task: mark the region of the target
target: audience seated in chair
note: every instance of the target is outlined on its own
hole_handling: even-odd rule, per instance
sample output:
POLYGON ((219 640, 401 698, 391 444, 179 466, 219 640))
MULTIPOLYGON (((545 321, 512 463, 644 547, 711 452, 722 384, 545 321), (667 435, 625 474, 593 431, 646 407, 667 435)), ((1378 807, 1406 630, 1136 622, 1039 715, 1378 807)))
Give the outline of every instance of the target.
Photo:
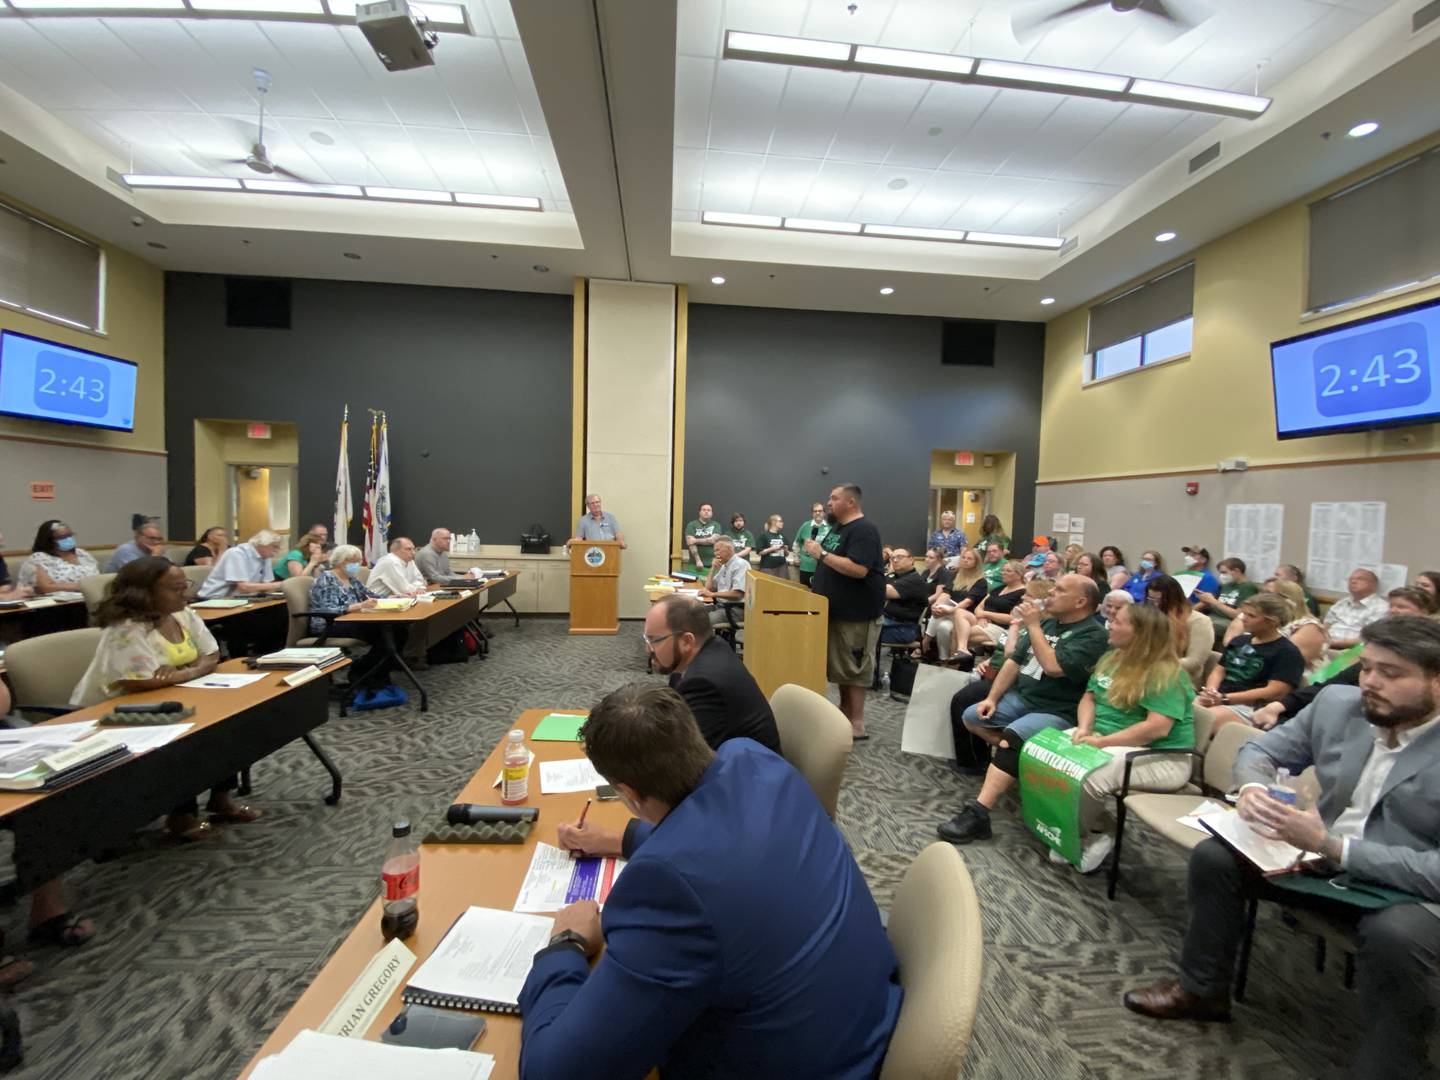
POLYGON ((1146 601, 1148 584, 1156 577, 1165 573, 1163 557, 1156 550, 1147 550, 1142 552, 1136 571, 1128 577, 1124 587, 1138 604, 1146 601))
MULTIPOLYGON (((181 568, 161 557, 145 557, 126 564, 116 575, 108 598, 98 607, 97 622, 103 631, 94 660, 76 688, 70 703, 79 708, 122 695, 172 687, 210 674, 219 662, 219 647, 203 620, 185 605, 189 585, 181 568)), ((173 835, 188 840, 202 840, 214 834, 214 823, 248 823, 261 817, 261 811, 235 802, 231 794, 239 780, 233 777, 211 789, 208 807, 210 822, 200 821, 196 799, 179 804, 171 811, 166 825, 173 835)))
POLYGON ((1106 593, 1102 602, 1100 613, 1108 627, 1118 614, 1122 607, 1134 605, 1135 601, 1128 592, 1120 588, 1115 588, 1106 593))
POLYGON ((304 534, 296 543, 295 547, 276 558, 273 564, 274 579, 282 581, 290 577, 314 577, 328 561, 324 539, 319 534, 312 532, 304 534))
POLYGON ((197 543, 186 555, 183 565, 187 567, 196 566, 209 566, 230 547, 229 532, 222 526, 213 526, 205 530, 197 543))
POLYGON ((699 589, 700 597, 714 600, 714 609, 709 613, 712 626, 732 628, 743 622, 743 606, 750 564, 736 553, 734 542, 729 536, 718 535, 713 542, 714 556, 704 586, 699 589))
MULTIPOLYGON (((1112 545, 1107 545, 1100 548, 1099 556, 1106 577, 1107 589, 1124 589, 1131 575, 1125 564, 1123 553, 1116 547, 1112 545)), ((1138 599, 1132 596, 1132 600, 1138 599)))
POLYGON ((1239 606, 1245 599, 1259 591, 1260 587, 1246 577, 1247 565, 1242 559, 1231 557, 1222 560, 1217 566, 1219 587, 1213 594, 1198 587, 1192 595, 1199 602, 1196 606, 1207 614, 1214 624, 1217 636, 1223 637, 1238 614, 1239 606))
POLYGON ((1415 901, 1370 909, 1287 889, 1253 872, 1246 861, 1217 839, 1206 839, 1192 851, 1189 867, 1189 919, 1177 975, 1123 996, 1126 1008, 1157 1019, 1228 1020, 1237 953, 1248 931, 1247 907, 1255 897, 1299 908, 1316 908, 1354 927, 1358 937, 1358 998, 1363 1004, 1363 1034, 1348 1075, 1373 1080, 1435 1075, 1429 1048, 1436 1034, 1440 984, 1440 788, 1433 782, 1440 758, 1440 624, 1427 618, 1384 617, 1363 627, 1360 687, 1329 687, 1292 721, 1245 743, 1236 757, 1234 776, 1240 792, 1239 813, 1261 831, 1323 858, 1325 869, 1414 896, 1415 901), (1319 786, 1318 804, 1308 810, 1270 797, 1268 787, 1282 766, 1296 776, 1313 766, 1319 786))
POLYGON ((1324 619, 1332 649, 1341 650, 1353 646, 1359 639, 1364 626, 1384 616, 1387 610, 1386 600, 1378 594, 1379 579, 1372 571, 1361 568, 1351 572, 1347 581, 1348 595, 1337 600, 1326 613, 1324 619))
POLYGON ((1002 569, 1002 582, 1000 587, 991 590, 973 612, 957 605, 951 614, 956 623, 948 647, 937 638, 942 663, 952 658, 960 660, 979 650, 992 650, 1003 645, 1014 620, 1013 610, 1027 596, 1023 564, 1013 560, 1006 563, 1002 569))
POLYGON ((17 576, 19 586, 30 588, 39 596, 57 592, 73 591, 80 579, 100 573, 96 560, 84 549, 78 547, 75 535, 70 526, 56 519, 49 519, 40 525, 32 545, 32 553, 21 566, 17 576))
POLYGON ((132 540, 118 546, 104 568, 105 573, 112 574, 131 561, 148 556, 164 557, 166 553, 166 545, 163 532, 152 522, 146 521, 134 533, 132 540))
POLYGON ((1226 647, 1219 663, 1208 677, 1197 699, 1198 703, 1212 710, 1217 728, 1227 723, 1249 721, 1258 707, 1280 699, 1302 683, 1305 669, 1304 658, 1294 644, 1280 634, 1280 628, 1289 621, 1293 613, 1289 601, 1277 595, 1261 592, 1251 597, 1241 605, 1240 616, 1244 621, 1245 632, 1235 637, 1226 647))
POLYGON ((229 548, 215 560, 210 573, 197 591, 198 598, 202 600, 269 592, 276 590, 272 561, 281 549, 281 537, 271 530, 261 530, 244 543, 229 548))
POLYGON ((1179 584, 1174 578, 1162 573, 1151 574, 1144 590, 1143 602, 1157 608, 1169 618, 1181 666, 1197 688, 1201 685, 1205 668, 1214 644, 1214 626, 1210 619, 1187 601, 1179 584))

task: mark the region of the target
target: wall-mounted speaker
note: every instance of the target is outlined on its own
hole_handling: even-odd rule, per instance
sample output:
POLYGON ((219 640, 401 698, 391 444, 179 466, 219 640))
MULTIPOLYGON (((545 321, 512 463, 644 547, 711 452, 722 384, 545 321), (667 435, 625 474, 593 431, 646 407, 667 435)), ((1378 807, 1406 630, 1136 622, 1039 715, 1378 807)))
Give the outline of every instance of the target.
POLYGON ((225 283, 226 327, 242 328, 291 329, 291 283, 289 279, 267 278, 227 277, 225 283))
POLYGON ((941 364, 949 366, 974 366, 993 367, 996 335, 996 325, 993 321, 977 320, 948 320, 943 323, 941 364))

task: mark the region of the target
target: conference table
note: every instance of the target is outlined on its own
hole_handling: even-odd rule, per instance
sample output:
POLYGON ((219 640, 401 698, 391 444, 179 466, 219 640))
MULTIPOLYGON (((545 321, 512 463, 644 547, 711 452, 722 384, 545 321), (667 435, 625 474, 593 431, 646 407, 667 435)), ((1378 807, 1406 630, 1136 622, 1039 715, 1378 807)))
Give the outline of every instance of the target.
MULTIPOLYGON (((330 636, 344 637, 348 629, 363 637, 365 628, 375 630, 375 644, 385 651, 386 658, 403 672, 420 695, 420 712, 428 712, 428 692, 403 655, 407 651, 422 653, 459 630, 471 628, 486 653, 488 637, 478 623, 481 612, 491 605, 484 601, 493 588, 498 602, 513 594, 519 571, 510 571, 503 577, 437 590, 404 610, 392 611, 377 610, 343 615, 333 620, 330 636), (440 599, 435 593, 458 592, 460 596, 440 599)), ((369 673, 352 684, 341 707, 341 716, 346 715, 349 703, 370 678, 369 673)), ((384 665, 375 665, 370 673, 384 671, 384 665)))
POLYGON ((192 608, 216 637, 225 643, 229 655, 233 657, 249 652, 243 646, 250 643, 264 643, 267 652, 271 646, 276 649, 283 647, 287 637, 287 604, 284 598, 259 593, 254 598, 238 596, 233 599, 246 599, 245 605, 240 607, 212 608, 192 608))
POLYGON ((56 600, 36 596, 15 606, 8 603, 0 607, 0 646, 22 639, 60 631, 84 628, 89 620, 84 599, 56 600))
MULTIPOLYGON (((558 846, 558 824, 576 822, 587 800, 586 792, 541 795, 539 785, 539 763, 584 757, 579 743, 533 742, 528 739, 538 722, 551 711, 584 713, 581 709, 529 709, 511 726, 526 731, 527 744, 536 757, 529 778, 530 797, 524 805, 540 807, 539 817, 523 844, 421 845, 419 925, 405 944, 418 957, 411 974, 438 945, 453 922, 471 905, 511 910, 539 841, 558 846)), ((240 1074, 246 1078, 261 1058, 281 1051, 301 1030, 319 1027, 374 955, 384 947, 377 874, 377 898, 240 1074)), ((496 1057, 492 1080, 514 1080, 518 1075, 521 1017, 486 1013, 486 1030, 473 1048, 496 1057)), ((503 738, 453 801, 500 806, 499 789, 492 785, 502 766, 503 738)), ((609 828, 622 829, 631 816, 620 801, 593 802, 586 820, 609 828)), ((374 1041, 402 1008, 400 994, 405 980, 401 978, 363 1036, 374 1041)), ((423 835, 442 821, 411 822, 416 835, 423 835)))
MULTIPOLYGON (((21 895, 91 858, 124 846, 134 832, 180 803, 242 771, 296 739, 303 740, 331 777, 331 790, 324 801, 333 806, 340 800, 342 777, 311 734, 328 719, 330 676, 350 663, 346 659, 330 666, 319 676, 292 688, 282 681, 289 671, 251 672, 242 660, 223 662, 216 671, 229 674, 263 674, 263 679, 235 689, 168 688, 123 696, 43 722, 35 727, 102 718, 118 705, 174 700, 196 712, 178 720, 174 714, 154 714, 145 725, 192 724, 188 731, 164 746, 121 760, 70 785, 52 791, 0 792, 0 827, 13 833, 15 879, 0 887, 0 899, 21 895)), ((124 734, 123 726, 101 726, 95 730, 124 734)))

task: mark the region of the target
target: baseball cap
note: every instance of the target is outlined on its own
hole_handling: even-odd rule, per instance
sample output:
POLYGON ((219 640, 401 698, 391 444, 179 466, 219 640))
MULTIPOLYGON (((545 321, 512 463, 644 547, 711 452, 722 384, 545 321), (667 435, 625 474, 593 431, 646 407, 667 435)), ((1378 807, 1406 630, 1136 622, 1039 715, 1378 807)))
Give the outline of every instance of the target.
POLYGON ((1032 538, 1032 546, 1041 545, 1050 546, 1050 537, 1043 535, 1037 535, 1032 538))
POLYGON ((1192 544, 1187 546, 1183 546, 1181 550, 1185 553, 1204 557, 1208 560, 1210 556, 1208 549, 1198 544, 1192 544))

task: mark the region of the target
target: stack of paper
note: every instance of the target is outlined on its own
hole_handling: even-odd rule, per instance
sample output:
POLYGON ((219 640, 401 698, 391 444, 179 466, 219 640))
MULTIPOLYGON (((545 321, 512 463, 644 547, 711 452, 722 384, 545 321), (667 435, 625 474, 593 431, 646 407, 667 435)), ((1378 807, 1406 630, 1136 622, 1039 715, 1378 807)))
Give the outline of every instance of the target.
POLYGON ((402 1076, 426 1080, 488 1080, 496 1062, 492 1055, 452 1049, 428 1049, 326 1035, 309 1030, 300 1032, 284 1050, 259 1061, 250 1075, 257 1080, 389 1080, 402 1076))
POLYGON ((584 900, 595 900, 602 908, 616 880, 626 864, 626 860, 617 858, 573 858, 563 849, 541 842, 537 846, 514 906, 516 912, 546 913, 558 911, 572 903, 584 900))

